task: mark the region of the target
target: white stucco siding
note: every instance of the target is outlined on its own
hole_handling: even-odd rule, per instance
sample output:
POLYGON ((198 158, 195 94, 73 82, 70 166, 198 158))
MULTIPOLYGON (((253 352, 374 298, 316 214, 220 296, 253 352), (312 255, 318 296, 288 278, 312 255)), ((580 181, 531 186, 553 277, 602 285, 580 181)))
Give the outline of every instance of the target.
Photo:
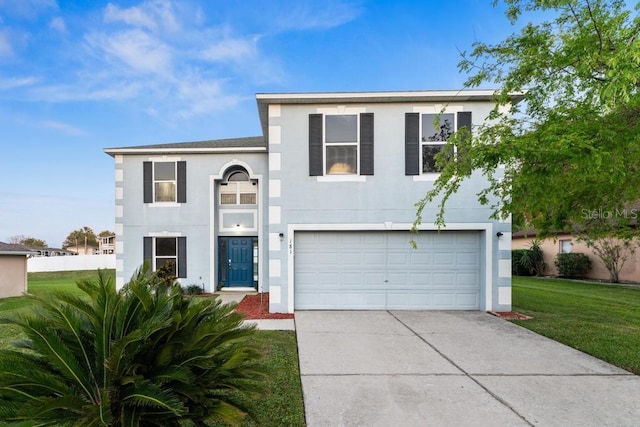
MULTIPOLYGON (((324 105, 282 105, 278 122, 281 127, 280 142, 274 149, 282 153, 279 174, 281 197, 277 199, 280 210, 280 224, 341 224, 411 224, 416 218, 415 204, 434 186, 432 181, 416 181, 413 176, 406 176, 404 151, 405 115, 423 107, 436 108, 433 104, 417 104, 409 103, 391 103, 349 104, 349 108, 374 114, 374 174, 357 181, 324 180, 314 176, 309 176, 309 115, 333 108, 340 112, 340 106, 324 105)), ((487 247, 492 252, 482 259, 482 272, 491 272, 491 276, 483 279, 490 287, 481 291, 480 310, 491 306, 494 310, 510 309, 510 305, 499 306, 507 299, 497 299, 497 285, 510 286, 507 279, 498 277, 497 259, 507 259, 510 253, 498 253, 498 242, 494 232, 511 230, 509 224, 501 224, 490 219, 491 207, 479 205, 477 194, 488 181, 479 173, 474 173, 448 201, 445 218, 446 222, 452 224, 490 224, 485 229, 494 230, 487 238, 493 239, 487 247)), ((473 126, 480 125, 489 114, 492 105, 488 102, 468 103, 451 102, 448 106, 458 111, 471 111, 473 126)), ((282 278, 282 304, 271 304, 271 311, 285 312, 294 310, 290 298, 295 299, 295 290, 288 282, 296 278, 290 275, 282 278)), ((291 235, 286 235, 289 243, 282 246, 281 251, 270 251, 270 257, 280 259, 284 271, 293 271, 291 252, 291 235)), ((438 211, 437 201, 424 209, 423 223, 432 224, 438 211)), ((282 231, 282 227, 271 227, 270 232, 274 233, 282 231)))
MULTIPOLYGON (((123 208, 121 241, 126 249, 124 253, 118 255, 123 261, 123 270, 119 275, 126 282, 143 263, 143 236, 181 235, 187 237, 187 277, 179 280, 182 285, 198 284, 204 286, 205 290, 213 291, 217 283, 217 262, 216 258, 217 242, 222 220, 215 207, 217 194, 214 184, 226 167, 237 164, 246 165, 258 180, 258 203, 253 209, 257 214, 247 213, 251 217, 252 227, 246 227, 244 234, 259 237, 261 278, 266 277, 268 238, 266 223, 262 216, 267 207, 268 193, 268 158, 266 153, 226 153, 200 154, 171 155, 167 157, 186 161, 186 181, 187 203, 166 205, 143 203, 143 162, 159 158, 157 156, 135 155, 125 155, 122 166, 127 180, 124 187, 122 203, 123 208)), ((266 278, 262 284, 267 289, 266 278)))

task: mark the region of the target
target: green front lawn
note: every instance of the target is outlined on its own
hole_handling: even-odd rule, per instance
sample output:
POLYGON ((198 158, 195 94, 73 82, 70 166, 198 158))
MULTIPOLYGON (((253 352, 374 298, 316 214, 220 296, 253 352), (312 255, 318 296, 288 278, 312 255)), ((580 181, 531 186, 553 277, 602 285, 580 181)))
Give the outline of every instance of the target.
MULTIPOLYGON (((255 413, 256 420, 247 420, 241 425, 248 426, 305 426, 305 419, 299 370, 296 336, 294 331, 257 331, 256 340, 264 355, 265 367, 268 373, 265 391, 253 398, 251 402, 255 413)), ((97 271, 80 272, 29 273, 29 292, 39 295, 52 290, 60 290, 74 293, 83 294, 76 289, 75 281, 85 279, 95 279, 97 271)), ((29 310, 30 301, 23 297, 0 299, 0 317, 14 310, 29 310)), ((22 333, 17 327, 10 325, 0 325, 0 349, 9 347, 13 341, 22 338, 22 333)), ((114 274, 113 270, 109 273, 114 274)))
POLYGON ((513 311, 532 316, 532 320, 514 322, 526 328, 606 361, 636 374, 640 374, 640 288, 552 279, 523 277, 513 277, 513 311))

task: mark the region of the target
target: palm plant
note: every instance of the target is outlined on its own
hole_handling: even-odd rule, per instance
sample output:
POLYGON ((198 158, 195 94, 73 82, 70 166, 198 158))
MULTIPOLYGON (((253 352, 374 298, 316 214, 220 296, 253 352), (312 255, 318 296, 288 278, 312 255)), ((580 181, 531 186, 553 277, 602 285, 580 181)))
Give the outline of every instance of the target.
POLYGON ((17 348, 0 351, 0 419, 20 425, 134 426, 153 426, 204 425, 209 421, 237 422, 250 412, 243 403, 247 394, 258 390, 263 374, 258 360, 260 356, 250 340, 256 328, 243 325, 243 316, 234 312, 235 304, 222 305, 218 299, 182 298, 180 286, 174 285, 168 290, 158 277, 143 267, 118 293, 111 278, 100 272, 96 280, 79 282, 78 286, 87 296, 80 298, 62 293, 54 293, 44 297, 28 296, 36 301, 33 310, 2 321, 20 326, 27 339, 16 344, 17 348))

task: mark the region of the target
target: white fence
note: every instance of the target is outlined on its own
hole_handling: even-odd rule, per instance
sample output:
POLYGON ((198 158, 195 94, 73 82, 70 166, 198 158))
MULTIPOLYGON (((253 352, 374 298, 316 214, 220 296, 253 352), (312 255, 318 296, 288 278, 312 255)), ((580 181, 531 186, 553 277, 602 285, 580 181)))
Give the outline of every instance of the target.
POLYGON ((110 254, 108 255, 88 255, 66 256, 42 257, 32 257, 27 260, 27 268, 28 272, 40 272, 63 271, 85 270, 108 269, 115 269, 116 263, 116 254, 110 254))

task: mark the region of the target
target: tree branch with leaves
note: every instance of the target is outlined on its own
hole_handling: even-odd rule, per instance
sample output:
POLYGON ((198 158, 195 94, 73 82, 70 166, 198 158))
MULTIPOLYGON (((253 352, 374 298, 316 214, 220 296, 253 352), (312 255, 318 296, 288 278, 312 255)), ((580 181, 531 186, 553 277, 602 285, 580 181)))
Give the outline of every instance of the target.
MULTIPOLYGON (((470 52, 463 52, 459 69, 469 75, 464 87, 473 88, 483 85, 496 85, 495 106, 484 123, 473 129, 471 139, 457 131, 448 141, 442 153, 448 153, 455 145, 458 155, 453 159, 438 155, 442 172, 433 187, 417 205, 417 224, 421 221, 424 207, 438 203, 439 212, 434 221, 441 225, 445 224, 444 209, 448 200, 475 171, 487 177, 487 185, 478 194, 479 202, 491 206, 494 218, 504 218, 513 213, 515 223, 536 227, 539 237, 557 231, 570 231, 583 226, 588 211, 599 210, 615 212, 640 200, 638 173, 640 153, 640 43, 638 36, 640 18, 621 1, 581 0, 506 0, 506 16, 514 24, 527 13, 544 11, 553 18, 539 24, 530 23, 498 44, 474 43, 470 52), (514 94, 522 94, 521 103, 512 103, 514 94)), ((612 233, 626 230, 632 223, 621 216, 615 223, 612 233)))

